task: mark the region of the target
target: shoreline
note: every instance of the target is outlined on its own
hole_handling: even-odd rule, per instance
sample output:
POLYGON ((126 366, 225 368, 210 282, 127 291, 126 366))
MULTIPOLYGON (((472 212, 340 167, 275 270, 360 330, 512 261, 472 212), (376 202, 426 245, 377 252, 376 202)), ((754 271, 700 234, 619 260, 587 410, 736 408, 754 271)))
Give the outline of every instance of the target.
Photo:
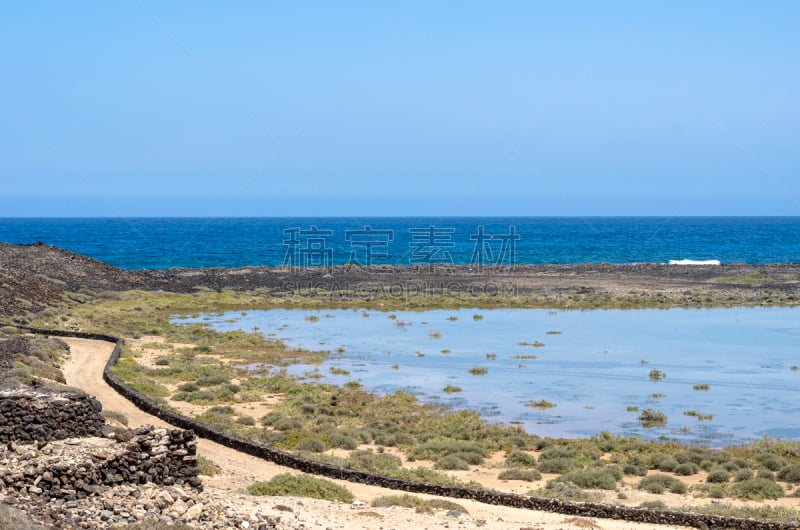
POLYGON ((407 266, 359 268, 344 267, 293 269, 263 267, 175 269, 127 271, 75 253, 44 245, 12 245, 0 243, 0 282, 6 287, 0 295, 0 316, 11 317, 36 313, 49 306, 84 302, 105 291, 141 290, 192 293, 207 291, 242 293, 251 292, 292 307, 327 307, 379 306, 387 309, 437 307, 522 307, 563 309, 767 306, 800 306, 800 264, 748 265, 663 265, 649 264, 627 265, 566 265, 518 266, 512 269, 471 269, 465 266, 432 269, 407 266))

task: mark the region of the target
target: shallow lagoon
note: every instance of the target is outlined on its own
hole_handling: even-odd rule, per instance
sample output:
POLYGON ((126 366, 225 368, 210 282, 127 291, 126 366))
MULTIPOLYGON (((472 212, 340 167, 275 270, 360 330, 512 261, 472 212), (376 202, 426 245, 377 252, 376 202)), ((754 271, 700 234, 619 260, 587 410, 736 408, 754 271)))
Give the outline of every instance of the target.
POLYGON ((635 434, 649 439, 665 437, 686 442, 727 445, 765 436, 800 439, 800 308, 733 308, 709 309, 553 311, 533 309, 398 311, 390 312, 351 310, 273 310, 225 313, 175 320, 180 323, 203 322, 218 330, 257 329, 294 347, 332 350, 329 360, 320 367, 294 366, 290 372, 298 375, 318 369, 325 382, 340 384, 357 378, 366 389, 385 393, 404 388, 426 400, 477 410, 489 420, 521 423, 529 432, 545 436, 580 437, 606 430, 619 434, 635 434), (667 413, 668 425, 644 429, 636 417, 646 408, 667 413), (539 410, 524 404, 544 399, 557 406, 539 410), (703 421, 684 414, 690 410, 714 417, 703 421), (448 395, 441 390, 448 385, 462 387, 462 392, 448 395), (648 376, 654 368, 667 375, 656 382, 648 376), (469 370, 476 367, 488 369, 486 375, 472 375, 469 370), (331 367, 349 371, 350 375, 331 374, 331 367), (708 391, 695 390, 693 385, 709 385, 708 391))

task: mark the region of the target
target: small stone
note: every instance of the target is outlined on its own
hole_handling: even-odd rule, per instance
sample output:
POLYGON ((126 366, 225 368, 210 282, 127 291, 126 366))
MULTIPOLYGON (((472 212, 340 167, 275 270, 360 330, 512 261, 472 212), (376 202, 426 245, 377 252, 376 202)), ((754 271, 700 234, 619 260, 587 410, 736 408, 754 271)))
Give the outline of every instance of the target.
POLYGON ((187 520, 191 520, 197 518, 201 514, 204 507, 203 503, 198 502, 186 510, 184 516, 187 520))
POLYGON ((449 510, 445 513, 449 517, 458 518, 461 516, 461 512, 457 510, 449 510))
POLYGON ((169 512, 171 515, 180 516, 184 514, 187 511, 188 507, 183 501, 179 499, 173 503, 173 505, 169 508, 169 512))

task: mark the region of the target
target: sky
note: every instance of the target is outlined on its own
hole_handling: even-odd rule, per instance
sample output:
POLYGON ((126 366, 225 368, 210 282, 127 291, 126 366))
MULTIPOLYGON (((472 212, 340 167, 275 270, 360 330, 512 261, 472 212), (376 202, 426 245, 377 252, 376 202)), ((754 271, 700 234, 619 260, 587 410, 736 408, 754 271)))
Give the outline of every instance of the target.
POLYGON ((458 2, 409 0, 401 2, 258 1, 216 2, 2 2, 0 6, 0 216, 566 215, 800 215, 800 31, 800 3, 793 1, 536 1, 458 2))

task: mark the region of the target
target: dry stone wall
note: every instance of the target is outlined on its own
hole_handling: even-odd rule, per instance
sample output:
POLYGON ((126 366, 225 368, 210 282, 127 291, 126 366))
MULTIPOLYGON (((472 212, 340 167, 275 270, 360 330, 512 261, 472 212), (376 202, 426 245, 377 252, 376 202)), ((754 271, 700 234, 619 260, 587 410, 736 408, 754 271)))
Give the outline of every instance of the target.
POLYGON ((101 415, 102 405, 95 399, 90 396, 74 393, 52 393, 10 390, 0 392, 0 443, 12 441, 18 442, 51 441, 74 437, 99 436, 105 420, 101 415))

